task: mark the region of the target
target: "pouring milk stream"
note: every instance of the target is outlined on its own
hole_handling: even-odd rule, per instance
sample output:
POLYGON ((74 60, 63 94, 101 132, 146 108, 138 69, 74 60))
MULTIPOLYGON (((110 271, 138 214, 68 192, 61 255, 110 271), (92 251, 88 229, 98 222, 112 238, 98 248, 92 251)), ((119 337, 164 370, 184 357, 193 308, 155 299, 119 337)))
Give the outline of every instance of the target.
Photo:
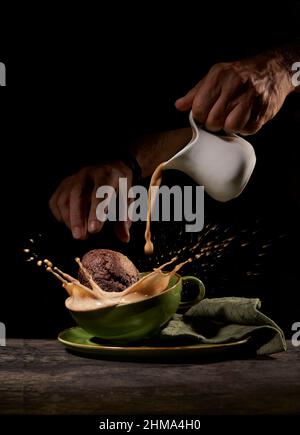
POLYGON ((244 139, 234 134, 226 134, 218 136, 203 129, 193 119, 192 112, 190 112, 189 119, 193 134, 191 141, 181 150, 170 159, 160 164, 156 169, 151 178, 148 195, 148 205, 144 252, 149 255, 153 253, 154 248, 151 239, 151 233, 150 229, 151 219, 151 212, 154 206, 156 197, 151 196, 151 187, 155 186, 159 187, 161 183, 163 170, 172 169, 176 169, 186 173, 199 185, 204 186, 206 192, 214 199, 218 201, 225 202, 237 197, 244 189, 253 171, 256 162, 256 158, 254 150, 251 144, 244 139))

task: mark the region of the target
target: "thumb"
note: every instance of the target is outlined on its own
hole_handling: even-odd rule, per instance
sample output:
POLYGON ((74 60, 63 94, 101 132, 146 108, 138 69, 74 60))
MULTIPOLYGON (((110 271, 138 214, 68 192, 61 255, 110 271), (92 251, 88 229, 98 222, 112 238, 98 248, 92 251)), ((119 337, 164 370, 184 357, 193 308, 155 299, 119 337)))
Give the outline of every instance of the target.
POLYGON ((195 95, 196 95, 201 83, 200 81, 196 86, 191 89, 186 95, 176 100, 175 105, 176 109, 180 111, 186 111, 191 109, 195 95))

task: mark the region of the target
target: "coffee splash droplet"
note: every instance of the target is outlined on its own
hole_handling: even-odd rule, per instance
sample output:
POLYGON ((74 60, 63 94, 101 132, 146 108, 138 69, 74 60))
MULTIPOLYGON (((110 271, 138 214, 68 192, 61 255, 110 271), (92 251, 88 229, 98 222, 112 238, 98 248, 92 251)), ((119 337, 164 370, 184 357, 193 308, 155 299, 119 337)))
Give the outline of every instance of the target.
POLYGON ((52 262, 47 259, 44 259, 43 262, 48 266, 51 268, 53 267, 53 266, 52 262))

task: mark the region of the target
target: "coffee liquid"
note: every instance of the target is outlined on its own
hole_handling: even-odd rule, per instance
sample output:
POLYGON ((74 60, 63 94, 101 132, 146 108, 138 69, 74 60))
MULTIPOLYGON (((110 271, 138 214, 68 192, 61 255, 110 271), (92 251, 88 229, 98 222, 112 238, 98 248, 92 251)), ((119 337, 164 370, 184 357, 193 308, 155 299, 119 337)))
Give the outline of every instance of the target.
POLYGON ((62 282, 62 284, 69 296, 66 301, 66 307, 73 311, 90 311, 103 308, 111 307, 122 304, 126 304, 140 301, 159 294, 166 290, 169 284, 171 277, 185 264, 191 261, 191 259, 178 264, 169 272, 163 272, 162 269, 176 261, 178 257, 174 257, 172 260, 165 263, 148 274, 144 276, 131 286, 121 292, 106 292, 99 287, 90 274, 82 264, 79 258, 75 259, 91 287, 90 289, 82 284, 76 279, 53 266, 49 260, 43 260, 47 267, 47 271, 51 273, 62 282))
POLYGON ((153 208, 155 204, 157 194, 152 195, 152 187, 156 186, 159 188, 161 184, 162 178, 162 174, 165 163, 164 161, 156 168, 152 175, 150 182, 148 193, 147 219, 146 226, 145 235, 145 239, 144 252, 147 256, 153 254, 154 250, 154 246, 151 240, 151 215, 153 208))

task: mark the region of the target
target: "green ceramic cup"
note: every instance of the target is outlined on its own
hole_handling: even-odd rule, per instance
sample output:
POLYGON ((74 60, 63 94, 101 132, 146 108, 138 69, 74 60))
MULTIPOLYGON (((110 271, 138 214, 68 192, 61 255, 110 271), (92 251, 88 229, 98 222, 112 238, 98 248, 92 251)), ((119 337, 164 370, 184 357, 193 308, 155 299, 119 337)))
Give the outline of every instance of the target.
POLYGON ((162 293, 142 301, 94 310, 86 312, 73 311, 69 310, 72 316, 79 326, 96 337, 120 344, 138 341, 150 337, 159 331, 162 326, 168 322, 178 309, 186 310, 190 306, 204 298, 205 292, 205 288, 201 280, 192 276, 186 276, 182 277, 176 273, 171 279, 168 288, 162 293), (185 295, 184 301, 181 300, 182 296, 182 284, 186 281, 191 281, 195 283, 198 288, 197 294, 190 295, 185 295))

